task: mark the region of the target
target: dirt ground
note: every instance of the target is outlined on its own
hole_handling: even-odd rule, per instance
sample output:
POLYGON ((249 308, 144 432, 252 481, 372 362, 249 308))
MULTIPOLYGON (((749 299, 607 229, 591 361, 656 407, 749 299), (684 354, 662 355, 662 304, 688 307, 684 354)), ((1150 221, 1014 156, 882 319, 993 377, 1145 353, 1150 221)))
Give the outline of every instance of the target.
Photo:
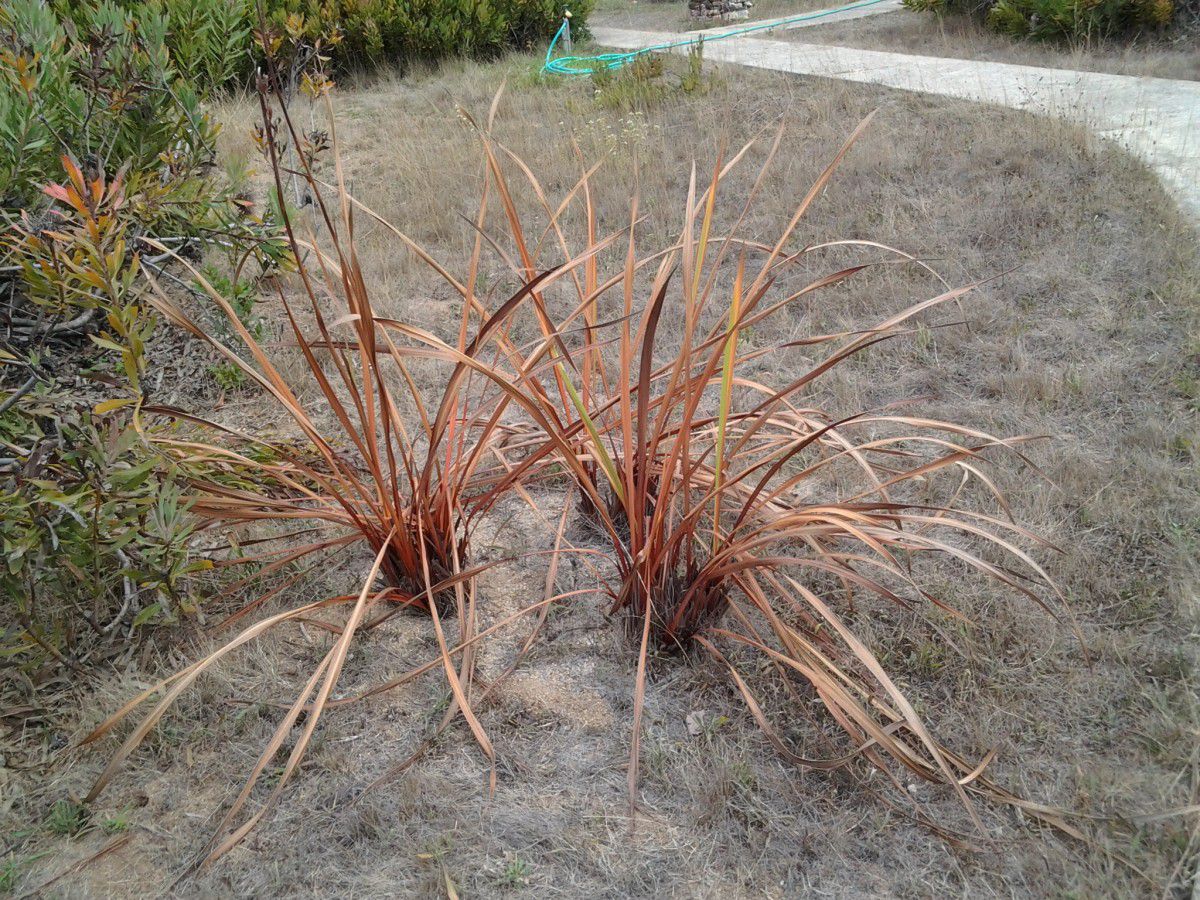
MULTIPOLYGON (((606 160, 594 181, 603 227, 620 227, 635 183, 642 193, 647 241, 666 240, 680 219, 691 163, 709 170, 717 153, 785 120, 784 148, 747 228, 768 240, 861 117, 878 107, 878 117, 801 227, 800 242, 867 237, 928 258, 952 284, 990 278, 962 304, 966 325, 938 329, 956 310, 834 374, 813 396, 837 414, 916 396, 923 412, 1005 435, 1047 435, 1028 452, 1052 484, 1010 458, 990 469, 1021 521, 1062 548, 1039 556, 1066 593, 1086 644, 1027 600, 934 568, 929 583, 975 623, 954 632, 961 655, 945 645, 923 617, 866 606, 850 619, 945 743, 976 759, 996 747, 992 776, 1021 795, 1072 810, 1091 839, 1076 843, 1003 808, 981 809, 988 833, 956 849, 911 820, 910 807, 885 805, 880 777, 863 768, 828 776, 787 766, 773 754, 723 673, 700 659, 657 658, 651 668, 638 819, 627 819, 626 776, 635 657, 620 628, 586 597, 554 610, 535 650, 480 716, 499 753, 497 793, 487 796, 488 765, 460 722, 403 776, 365 795, 362 788, 413 750, 447 704, 446 682, 435 676, 330 714, 281 804, 244 843, 206 872, 187 874, 276 722, 272 702, 287 702, 328 645, 319 631, 283 631, 254 646, 189 692, 93 807, 89 826, 73 836, 54 832, 53 803, 83 795, 117 743, 82 752, 70 745, 138 689, 199 655, 215 638, 185 630, 176 643, 161 642, 134 665, 64 697, 28 699, 43 711, 4 735, 0 814, 9 889, 55 897, 219 896, 458 896, 597 897, 1187 897, 1200 846, 1197 815, 1162 815, 1200 800, 1200 702, 1197 697, 1200 355, 1197 236, 1148 171, 1119 151, 1072 128, 1007 111, 862 86, 723 69, 704 91, 669 96, 640 112, 599 107, 591 82, 544 83, 531 57, 448 67, 435 74, 343 87, 335 100, 351 189, 457 269, 465 265, 480 180, 477 142, 461 111, 482 120, 498 84, 508 80, 495 131, 560 196, 578 177, 571 137, 587 160, 606 160)), ((451 297, 380 228, 361 224, 359 248, 378 309, 453 337, 451 297)), ((794 335, 867 326, 937 288, 914 268, 884 267, 827 293, 780 325, 794 335)), ((427 621, 399 616, 357 645, 346 668, 344 692, 388 678, 434 651, 427 621)), ((515 500, 481 525, 472 552, 486 559, 548 546, 552 536, 515 500)), ((530 559, 488 571, 478 587, 493 616, 541 594, 544 569, 530 559)), ((222 108, 224 164, 237 171, 256 164, 249 136, 254 108, 247 101, 222 108)), ((821 739, 765 671, 756 687, 787 735, 801 745, 821 739)), ((971 834, 968 818, 949 793, 913 786, 912 801, 942 824, 971 834)), ((220 414, 269 427, 279 416, 252 393, 228 396, 220 414)), ((347 588, 335 571, 287 603, 347 588)), ((490 650, 484 672, 500 666, 517 633, 490 650)), ((594 576, 573 567, 559 585, 588 587, 594 576)), ((484 272, 502 290, 505 266, 492 258, 484 272)), ((562 496, 542 492, 538 506, 560 511, 562 496)))

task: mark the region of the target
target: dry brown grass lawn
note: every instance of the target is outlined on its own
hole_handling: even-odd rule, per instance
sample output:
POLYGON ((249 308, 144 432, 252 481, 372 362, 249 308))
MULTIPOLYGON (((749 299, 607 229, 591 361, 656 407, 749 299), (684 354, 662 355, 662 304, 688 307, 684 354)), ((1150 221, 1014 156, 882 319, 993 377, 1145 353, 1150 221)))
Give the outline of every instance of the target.
MULTIPOLYGON (((634 657, 619 628, 586 602, 553 613, 546 636, 498 700, 480 711, 501 759, 496 797, 484 793, 486 766, 464 729, 452 730, 404 777, 362 798, 362 787, 410 751, 447 700, 435 679, 332 713, 279 810, 215 868, 169 888, 204 842, 274 724, 267 701, 288 698, 325 643, 306 630, 271 638, 194 691, 103 795, 83 836, 54 836, 45 824, 53 801, 83 793, 113 746, 83 755, 60 750, 140 685, 198 653, 207 639, 194 636, 79 695, 7 739, 0 814, 20 892, 66 871, 49 896, 440 896, 449 878, 464 897, 1181 896, 1200 849, 1196 817, 1130 818, 1197 803, 1200 725, 1195 676, 1200 505, 1196 490, 1200 388, 1197 235, 1142 165, 1078 130, 1013 112, 867 87, 726 69, 708 94, 673 97, 639 115, 598 109, 589 82, 540 84, 528 56, 493 65, 449 67, 436 74, 343 90, 336 106, 352 190, 446 260, 465 260, 480 180, 476 139, 457 108, 482 119, 498 83, 509 80, 495 130, 560 195, 578 176, 568 140, 605 165, 596 181, 605 226, 621 226, 629 193, 640 182, 649 235, 667 236, 677 225, 692 159, 707 169, 719 150, 785 118, 788 137, 750 228, 769 237, 850 130, 873 107, 882 111, 804 224, 800 239, 872 238, 927 257, 954 283, 995 276, 962 306, 969 327, 930 329, 872 352, 825 384, 821 403, 836 413, 923 395, 928 413, 1001 434, 1049 434, 1031 453, 1055 487, 1009 460, 994 472, 1019 518, 1064 548, 1043 560, 1071 598, 1092 662, 1065 628, 1014 596, 932 569, 932 584, 976 622, 970 629, 947 623, 965 655, 953 653, 926 626, 894 609, 862 608, 855 622, 946 742, 976 758, 996 746, 995 778, 1026 795, 1085 815, 1093 845, 1073 844, 1002 809, 985 810, 991 838, 957 851, 879 801, 879 780, 860 770, 828 778, 779 763, 722 674, 709 664, 676 660, 655 666, 649 686, 640 818, 634 831, 623 814, 634 657), (120 815, 130 824, 114 837, 99 825, 120 815), (68 872, 116 840, 113 851, 68 872)), ((453 337, 456 302, 378 228, 362 223, 360 251, 378 309, 453 337)), ((931 290, 915 270, 888 267, 827 294, 785 324, 795 335, 869 325, 931 290)), ((422 619, 400 617, 358 645, 346 668, 347 687, 377 682, 430 652, 432 636, 422 619)), ((549 535, 516 503, 492 518, 473 547, 481 558, 548 545, 549 535)), ((498 612, 541 593, 542 569, 532 561, 488 574, 479 589, 498 612)), ((251 104, 226 107, 225 154, 248 155, 251 104)), ((915 800, 947 826, 968 830, 964 813, 946 793, 915 787, 915 800)), ((275 415, 247 394, 222 412, 268 428, 275 415)), ((491 258, 484 270, 500 296, 506 267, 491 258)), ((817 738, 799 721, 784 730, 798 742, 817 738)))
POLYGON ((1200 32, 1181 33, 1158 40, 1145 40, 1132 44, 1113 42, 1070 47, 1041 42, 1016 40, 989 30, 970 18, 959 16, 938 17, 931 14, 901 10, 849 22, 772 32, 772 37, 798 42, 824 44, 929 56, 991 61, 1052 68, 1104 72, 1123 75, 1189 80, 1200 80, 1200 32))

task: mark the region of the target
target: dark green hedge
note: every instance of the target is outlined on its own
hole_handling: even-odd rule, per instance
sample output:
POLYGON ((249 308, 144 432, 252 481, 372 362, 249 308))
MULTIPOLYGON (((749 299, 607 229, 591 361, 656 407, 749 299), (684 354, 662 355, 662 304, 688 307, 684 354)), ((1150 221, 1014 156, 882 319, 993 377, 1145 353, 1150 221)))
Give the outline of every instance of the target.
POLYGON ((1174 0, 905 0, 905 5, 915 10, 963 14, 982 20, 992 29, 1015 37, 1045 40, 1090 41, 1122 37, 1166 28, 1176 16, 1177 9, 1174 0))

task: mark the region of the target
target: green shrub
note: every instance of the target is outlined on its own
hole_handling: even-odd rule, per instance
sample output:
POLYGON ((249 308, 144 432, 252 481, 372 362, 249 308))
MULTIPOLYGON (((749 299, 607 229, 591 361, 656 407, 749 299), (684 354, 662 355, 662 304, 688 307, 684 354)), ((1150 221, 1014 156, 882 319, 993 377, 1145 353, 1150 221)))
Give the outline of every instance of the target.
MULTIPOLYGON (((177 468, 154 449, 137 417, 153 320, 142 301, 144 270, 169 278, 170 251, 195 254, 216 242, 267 267, 284 258, 270 211, 260 215, 223 182, 214 166, 216 128, 204 112, 196 83, 216 87, 244 71, 249 55, 248 3, 237 0, 152 0, 142 3, 3 0, 0 13, 0 322, 11 348, 0 354, 4 376, 20 371, 21 389, 0 396, 0 542, 7 562, 0 575, 0 658, 31 671, 66 662, 77 667, 90 650, 75 651, 81 635, 127 638, 144 626, 173 619, 195 605, 191 577, 208 563, 194 560, 188 547, 192 526, 176 485, 177 468), (124 385, 120 395, 103 401, 79 395, 74 376, 88 367, 109 384, 124 385), (110 358, 93 360, 97 348, 110 358)), ((254 301, 239 283, 236 298, 249 315, 254 301)))
MULTIPOLYGON (((69 16, 38 0, 8 0, 0 9, 0 219, 7 227, 2 243, 5 267, 18 273, 8 291, 9 305, 0 315, 13 337, 30 343, 92 332, 94 340, 123 356, 122 364, 135 394, 150 324, 143 316, 133 288, 143 236, 174 240, 176 248, 215 233, 225 245, 254 248, 263 264, 271 263, 271 216, 255 217, 220 181, 213 166, 216 129, 204 112, 195 89, 175 72, 167 46, 168 10, 183 5, 177 0, 138 6, 135 14, 110 3, 69 5, 69 16)), ((226 70, 198 57, 194 65, 219 77, 226 70)))
POLYGON ((134 33, 141 41, 160 84, 168 70, 202 98, 250 77, 255 60, 266 48, 276 52, 282 39, 301 40, 327 54, 342 68, 399 65, 457 56, 488 57, 510 47, 526 49, 551 39, 569 7, 575 38, 587 37, 587 19, 595 0, 429 0, 263 0, 268 29, 266 42, 255 38, 261 24, 256 0, 48 0, 10 0, 23 27, 31 17, 40 19, 38 33, 61 32, 64 24, 84 34, 108 27, 126 50, 134 33))
MULTIPOLYGON (((415 61, 457 56, 492 56, 507 47, 525 48, 550 39, 560 24, 566 6, 558 0, 268 0, 269 17, 275 27, 293 34, 299 32, 311 41, 323 39, 340 65, 363 66, 380 64, 405 65, 415 61)), ((592 0, 569 4, 576 37, 586 35, 586 19, 592 7, 592 0)))
POLYGON ((35 226, 26 211, 13 230, 12 254, 21 273, 21 286, 32 318, 16 318, 10 323, 21 337, 36 338, 102 329, 89 337, 97 346, 116 352, 134 397, 140 395, 140 384, 145 365, 145 345, 154 324, 136 301, 134 283, 138 273, 138 256, 128 254, 126 200, 121 178, 108 184, 101 175, 89 182, 71 158, 63 158, 69 181, 45 187, 45 193, 61 203, 52 227, 35 226))
POLYGON ((256 7, 252 0, 161 0, 161 7, 169 22, 167 42, 174 70, 187 82, 199 90, 209 92, 223 88, 246 76, 251 62, 252 31, 257 19, 256 7))
POLYGON ((177 486, 176 468, 152 448, 128 417, 95 415, 86 404, 48 388, 39 387, 16 399, 0 416, 0 542, 6 562, 0 572, 0 659, 29 671, 73 654, 84 636, 126 638, 142 626, 171 619, 196 607, 193 576, 210 565, 193 557, 188 545, 193 527, 177 486))
POLYGON ((252 30, 257 21, 255 0, 51 0, 51 5, 59 20, 85 30, 91 27, 99 10, 107 5, 115 10, 120 17, 137 24, 155 20, 164 21, 163 46, 169 56, 172 70, 203 96, 207 96, 248 75, 251 67, 252 30))
POLYGON ((988 11, 986 21, 990 28, 1014 37, 1028 37, 1045 40, 1094 40, 1110 38, 1168 24, 1173 16, 1172 0, 999 0, 988 11))
POLYGON ((1133 35, 1149 29, 1160 29, 1171 23, 1176 13, 1174 0, 903 0, 908 8, 924 12, 964 14, 984 21, 989 28, 1016 38, 1030 38, 1040 40, 1093 41, 1133 35))
POLYGON ((581 0, 577 2, 566 2, 562 0, 501 0, 501 8, 505 10, 509 20, 509 37, 511 43, 521 49, 527 49, 551 38, 559 27, 566 9, 570 9, 572 37, 577 41, 588 37, 587 20, 594 6, 593 0, 581 0))
POLYGON ((61 177, 60 156, 69 152, 89 168, 114 172, 123 165, 134 177, 150 170, 159 178, 197 170, 211 162, 215 130, 202 111, 195 89, 175 77, 165 43, 167 26, 166 16, 147 12, 135 21, 114 4, 76 7, 71 20, 61 20, 40 0, 8 0, 0 9, 0 192, 6 207, 35 204, 43 184, 61 177))

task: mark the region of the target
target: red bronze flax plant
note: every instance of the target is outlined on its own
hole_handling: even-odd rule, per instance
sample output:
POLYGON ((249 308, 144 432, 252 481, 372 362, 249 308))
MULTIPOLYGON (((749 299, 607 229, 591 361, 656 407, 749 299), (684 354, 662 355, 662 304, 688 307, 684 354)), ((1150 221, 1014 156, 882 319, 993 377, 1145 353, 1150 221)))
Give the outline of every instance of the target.
MULTIPOLYGON (((817 380, 870 347, 912 331, 919 316, 960 298, 970 287, 945 290, 862 331, 822 334, 749 350, 741 338, 752 327, 761 335, 788 306, 817 303, 822 292, 869 268, 865 263, 834 272, 777 296, 780 278, 819 252, 855 246, 886 252, 903 264, 924 265, 905 254, 868 241, 838 241, 787 251, 799 224, 863 129, 863 122, 805 196, 775 242, 766 245, 738 236, 779 146, 778 136, 725 237, 717 237, 718 189, 751 145, 716 167, 710 186, 699 192, 693 169, 679 240, 667 249, 645 256, 637 248, 638 203, 633 199, 623 268, 605 281, 591 262, 577 281, 586 322, 579 389, 566 385, 575 417, 570 429, 587 477, 585 510, 609 537, 620 576, 611 593, 611 612, 624 615, 638 649, 628 787, 634 804, 647 670, 653 651, 697 648, 724 666, 767 738, 787 760, 823 770, 863 757, 886 772, 897 764, 918 778, 952 787, 974 818, 970 792, 1001 798, 1067 828, 1054 812, 1014 797, 983 776, 988 760, 974 766, 941 745, 852 625, 856 598, 868 594, 916 611, 931 604, 952 617, 966 618, 920 584, 919 566, 929 556, 1003 584, 1048 609, 1045 598, 1063 599, 1044 570, 1021 544, 1045 544, 1012 521, 1005 501, 980 465, 987 450, 1013 451, 1025 438, 1003 440, 970 427, 904 413, 901 405, 838 416, 809 404, 817 380), (788 681, 804 681, 851 741, 850 752, 825 759, 799 752, 782 739, 752 690, 740 648, 765 658, 788 681), (750 377, 750 364, 802 350, 809 360, 775 386, 750 377), (1005 517, 962 507, 972 482, 982 486, 1005 517), (949 498, 935 504, 919 499, 942 474, 957 478, 949 498), (640 309, 634 299, 648 270, 655 272, 640 309), (658 347, 664 330, 672 332, 670 348, 658 347), (618 331, 614 342, 600 340, 607 327, 618 331)), ((589 170, 559 207, 551 207, 530 169, 519 161, 565 253, 568 245, 558 223, 569 201, 584 198, 588 250, 597 244, 589 170)), ((509 202, 512 236, 521 253, 515 269, 528 279, 536 263, 509 202)), ((535 468, 548 454, 534 453, 513 477, 535 468)), ((507 198, 495 152, 489 151, 493 175, 507 198)))
MULTIPOLYGON (((354 211, 382 220, 348 195, 336 165, 337 208, 327 207, 308 161, 300 158, 324 238, 290 232, 305 314, 280 290, 292 340, 327 412, 315 414, 226 302, 197 276, 243 342, 247 360, 207 333, 160 290, 156 303, 166 316, 218 350, 284 408, 300 433, 301 453, 285 442, 252 454, 253 440, 192 416, 184 417, 231 439, 176 444, 179 451, 240 470, 258 468, 274 489, 252 491, 215 482, 196 485, 195 510, 214 528, 282 528, 281 546, 254 555, 267 572, 362 545, 375 559, 360 590, 277 612, 246 628, 223 647, 132 700, 87 739, 98 739, 156 693, 159 699, 96 782, 94 797, 185 688, 219 660, 276 626, 340 607, 346 616, 322 624, 336 637, 279 724, 224 820, 207 858, 214 859, 241 839, 276 800, 301 759, 323 710, 354 698, 330 699, 355 633, 382 623, 398 605, 426 611, 438 639, 439 655, 359 697, 389 689, 440 667, 453 693, 449 718, 461 714, 487 757, 494 749, 471 708, 498 683, 477 690, 474 660, 479 641, 558 600, 553 582, 568 517, 560 517, 544 598, 486 628, 478 627, 474 574, 467 552, 472 526, 511 489, 533 503, 522 483, 563 466, 608 540, 618 578, 602 584, 612 610, 630 624, 638 652, 629 779, 631 803, 636 792, 644 699, 652 652, 695 647, 726 667, 752 715, 785 759, 826 770, 858 758, 953 787, 969 809, 972 791, 1001 798, 1047 818, 1053 813, 992 786, 983 771, 940 745, 852 626, 855 599, 866 594, 915 609, 929 602, 957 614, 920 584, 921 558, 941 557, 1032 597, 1058 594, 1023 544, 1035 536, 996 515, 959 508, 969 484, 978 482, 1008 511, 979 462, 986 450, 1016 445, 970 428, 884 409, 836 417, 812 404, 816 380, 860 352, 908 331, 917 316, 956 300, 969 289, 947 290, 866 330, 815 335, 766 347, 748 347, 742 336, 794 304, 808 304, 868 266, 852 265, 776 297, 782 276, 828 248, 868 247, 915 265, 911 257, 865 241, 839 241, 788 251, 800 222, 864 127, 864 122, 807 194, 774 243, 765 244, 738 236, 781 143, 779 135, 727 231, 717 227, 719 188, 752 145, 717 166, 705 191, 692 173, 679 240, 649 255, 639 251, 637 197, 622 229, 601 239, 589 168, 559 205, 552 206, 532 170, 485 135, 485 183, 467 279, 459 281, 395 227, 382 223, 461 294, 464 307, 456 343, 376 313, 354 247, 354 211), (752 689, 743 650, 765 658, 789 686, 804 681, 851 740, 849 753, 823 758, 797 751, 775 730, 752 689), (507 257, 523 286, 492 311, 474 293, 484 243, 507 257), (527 236, 503 170, 505 157, 517 165, 549 218, 540 237, 527 236), (238 823, 255 785, 305 713, 282 776, 258 810, 238 823), (753 362, 803 352, 813 359, 775 386, 750 375, 753 362), (432 402, 425 398, 410 367, 414 359, 444 363, 450 370, 432 402), (488 197, 499 196, 514 255, 485 231, 488 197), (587 237, 573 249, 560 222, 576 200, 584 204, 587 237), (960 477, 948 501, 922 502, 916 490, 946 472, 960 477), (556 281, 573 285, 577 298, 557 321, 548 298, 556 281), (533 316, 536 338, 522 347, 512 338, 518 311, 533 316), (613 274, 600 271, 609 249, 624 251, 613 274), (538 271, 547 246, 562 256, 558 267, 538 271), (681 324, 664 348, 664 315, 681 324), (413 431, 401 413, 401 398, 416 410, 413 431), (456 636, 442 622, 453 613, 459 621, 456 636)), ((239 618, 285 592, 302 571, 230 618, 239 618)))
MULTIPOLYGON (((238 475, 192 482, 191 509, 209 531, 246 532, 235 543, 255 550, 229 564, 262 563, 258 576, 279 574, 299 562, 308 564, 225 619, 230 625, 278 598, 333 556, 343 564, 366 556, 349 552, 360 546, 374 557, 360 589, 277 612, 247 627, 219 649, 132 700, 84 740, 96 741, 157 693, 157 701, 96 781, 88 799, 94 798, 177 698, 200 675, 250 641, 285 623, 308 622, 333 633, 335 640, 290 706, 221 824, 207 858, 212 861, 239 841, 274 803, 305 752, 318 721, 330 700, 355 634, 377 626, 402 607, 429 615, 440 653, 384 687, 398 686, 440 666, 454 697, 442 726, 461 713, 486 756, 494 761, 493 747, 472 709, 472 701, 495 689, 497 680, 475 693, 475 654, 480 640, 567 595, 552 595, 552 577, 542 600, 482 630, 478 623, 474 576, 491 564, 471 567, 467 553, 472 527, 497 498, 506 454, 519 453, 532 429, 584 478, 573 446, 562 441, 560 425, 544 418, 551 405, 540 396, 536 368, 558 337, 549 334, 524 357, 505 336, 513 317, 536 291, 586 262, 586 256, 535 277, 490 313, 474 295, 478 255, 472 261, 466 283, 459 282, 395 228, 400 239, 459 288, 465 301, 457 344, 375 312, 354 245, 354 209, 337 162, 336 206, 328 206, 308 160, 299 176, 312 194, 323 237, 297 235, 298 225, 287 219, 288 238, 296 258, 301 305, 278 287, 293 349, 302 357, 305 386, 316 391, 317 402, 306 401, 268 349, 240 320, 232 306, 185 260, 178 260, 224 314, 242 346, 240 354, 198 323, 150 277, 156 306, 168 319, 217 351, 276 403, 299 432, 295 440, 269 442, 184 411, 155 407, 147 410, 185 420, 202 433, 196 438, 163 442, 190 461, 238 475), (283 775, 256 813, 238 821, 266 767, 285 743, 305 712, 302 735, 293 743, 283 775), (450 368, 432 402, 421 392, 411 366, 415 359, 445 364, 450 368), (347 611, 342 620, 322 619, 316 614, 339 607, 347 611), (505 422, 512 410, 524 410, 524 425, 505 422), (402 413, 402 400, 412 405, 415 430, 402 413), (457 632, 447 632, 444 619, 457 618, 457 632)), ((270 132, 267 141, 280 193, 284 176, 270 132)))

